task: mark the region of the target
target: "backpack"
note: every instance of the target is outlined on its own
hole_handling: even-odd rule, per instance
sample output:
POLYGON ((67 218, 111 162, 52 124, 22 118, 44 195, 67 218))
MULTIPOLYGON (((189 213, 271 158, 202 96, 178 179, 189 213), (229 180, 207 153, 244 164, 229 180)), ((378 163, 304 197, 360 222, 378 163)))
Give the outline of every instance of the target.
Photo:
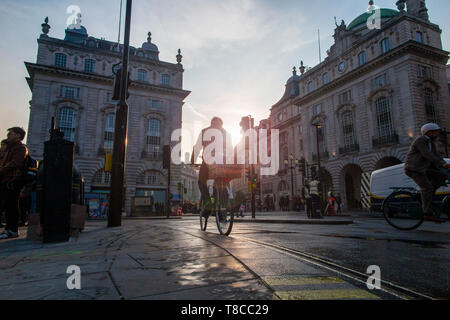
POLYGON ((39 162, 38 161, 34 159, 28 154, 25 159, 24 164, 22 179, 21 179, 24 184, 30 184, 36 181, 39 166, 39 162))

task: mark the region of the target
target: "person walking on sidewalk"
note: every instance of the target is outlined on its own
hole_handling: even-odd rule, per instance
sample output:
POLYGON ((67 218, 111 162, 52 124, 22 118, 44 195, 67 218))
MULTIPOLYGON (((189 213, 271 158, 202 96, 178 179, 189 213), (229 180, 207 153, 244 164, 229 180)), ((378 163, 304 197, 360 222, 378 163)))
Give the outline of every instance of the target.
POLYGON ((0 235, 0 239, 14 238, 18 237, 19 201, 20 192, 23 186, 22 179, 24 172, 25 159, 28 155, 28 149, 22 142, 25 136, 25 130, 19 127, 15 127, 8 129, 7 142, 7 153, 0 168, 0 186, 2 198, 4 198, 4 203, 6 214, 6 226, 4 231, 0 235))
POLYGON ((310 193, 309 183, 306 179, 303 187, 302 190, 302 196, 305 200, 306 204, 306 210, 307 216, 309 219, 312 218, 312 201, 310 193))

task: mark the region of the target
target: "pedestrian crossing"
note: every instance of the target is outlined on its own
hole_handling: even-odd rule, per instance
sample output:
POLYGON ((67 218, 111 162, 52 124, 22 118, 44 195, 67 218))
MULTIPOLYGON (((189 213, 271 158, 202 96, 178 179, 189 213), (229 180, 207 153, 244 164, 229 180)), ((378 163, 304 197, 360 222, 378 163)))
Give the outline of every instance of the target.
POLYGON ((340 299, 363 300, 376 300, 380 299, 379 297, 368 290, 360 289, 349 283, 337 277, 327 276, 284 276, 282 277, 264 277, 263 279, 275 292, 275 297, 284 300, 333 300, 340 299))

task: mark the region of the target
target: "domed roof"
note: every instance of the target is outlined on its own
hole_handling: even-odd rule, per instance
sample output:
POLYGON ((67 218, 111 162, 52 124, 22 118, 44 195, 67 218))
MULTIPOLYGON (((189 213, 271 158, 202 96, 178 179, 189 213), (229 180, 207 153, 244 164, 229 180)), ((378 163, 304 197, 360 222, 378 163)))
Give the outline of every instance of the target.
POLYGON ((155 44, 151 42, 151 34, 149 31, 148 35, 147 42, 143 43, 142 48, 143 49, 147 51, 151 51, 157 53, 159 53, 159 49, 158 48, 155 44))
POLYGON ((296 69, 294 66, 292 74, 293 72, 293 74, 288 80, 286 84, 290 84, 290 83, 295 81, 298 82, 299 82, 300 78, 301 77, 297 75, 297 73, 296 69))
MULTIPOLYGON (((347 30, 353 30, 362 25, 365 25, 372 14, 371 12, 365 12, 359 16, 355 19, 348 25, 347 30)), ((390 18, 394 17, 399 14, 399 12, 395 10, 387 8, 382 8, 380 9, 381 13, 381 19, 386 18, 390 18)))

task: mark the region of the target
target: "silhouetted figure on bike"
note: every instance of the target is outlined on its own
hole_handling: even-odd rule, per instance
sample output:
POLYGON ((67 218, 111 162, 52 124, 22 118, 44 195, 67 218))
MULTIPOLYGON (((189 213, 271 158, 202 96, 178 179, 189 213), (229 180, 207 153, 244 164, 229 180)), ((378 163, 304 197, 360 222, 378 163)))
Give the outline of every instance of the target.
POLYGON ((439 169, 449 169, 450 167, 439 153, 435 144, 435 140, 439 136, 441 129, 436 123, 430 123, 423 126, 421 129, 422 136, 418 137, 413 143, 406 157, 405 166, 405 174, 412 178, 421 189, 422 207, 425 220, 440 222, 444 221, 434 215, 432 205, 433 198, 434 194, 439 187, 444 186, 448 176, 439 169))

